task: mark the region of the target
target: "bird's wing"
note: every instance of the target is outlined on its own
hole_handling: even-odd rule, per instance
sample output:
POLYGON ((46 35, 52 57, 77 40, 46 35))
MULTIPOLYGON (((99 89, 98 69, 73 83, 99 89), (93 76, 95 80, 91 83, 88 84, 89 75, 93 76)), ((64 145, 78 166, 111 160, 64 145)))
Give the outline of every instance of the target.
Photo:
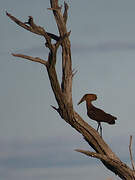
POLYGON ((106 122, 114 124, 116 122, 114 120, 118 119, 117 118, 107 113, 106 113, 102 110, 93 106, 89 109, 88 108, 88 112, 87 113, 90 118, 99 122, 106 122))

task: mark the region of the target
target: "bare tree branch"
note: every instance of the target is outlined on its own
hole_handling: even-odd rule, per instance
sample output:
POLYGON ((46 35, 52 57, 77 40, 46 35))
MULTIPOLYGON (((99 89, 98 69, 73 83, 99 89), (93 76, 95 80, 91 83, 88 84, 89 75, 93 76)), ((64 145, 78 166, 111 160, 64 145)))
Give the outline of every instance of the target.
POLYGON ((55 0, 50 0, 51 8, 49 9, 53 10, 53 13, 57 24, 60 35, 61 36, 62 36, 67 33, 66 25, 64 20, 63 17, 62 13, 61 12, 61 7, 59 5, 57 0, 53 1, 55 0))
MULTIPOLYGON (((132 178, 130 179, 135 179, 134 174, 131 170, 126 164, 121 161, 119 161, 113 158, 108 157, 108 156, 93 152, 83 150, 79 149, 74 150, 78 152, 79 152, 91 157, 99 159, 104 163, 110 165, 108 166, 112 166, 116 169, 120 169, 120 167, 122 168, 124 172, 127 172, 127 179, 132 178), (131 175, 130 176, 128 175, 129 171, 131 171, 131 175)), ((123 179, 122 175, 121 178, 123 179)))
POLYGON ((108 163, 112 164, 112 163, 116 165, 114 166, 119 166, 120 165, 124 167, 127 167, 125 164, 119 161, 109 157, 105 155, 100 154, 95 152, 88 151, 79 149, 75 149, 75 151, 79 152, 88 156, 99 159, 103 161, 106 161, 108 163))
MULTIPOLYGON (((31 32, 45 37, 45 32, 44 28, 40 27, 41 26, 36 26, 36 28, 34 28, 31 26, 25 25, 27 24, 31 25, 28 23, 26 22, 25 23, 21 21, 7 12, 6 13, 6 14, 10 19, 23 28, 31 32)), ((46 32, 48 35, 49 36, 53 39, 57 41, 58 39, 59 41, 59 37, 57 35, 50 33, 46 32)), ((32 18, 33 20, 32 16, 29 16, 29 20, 27 21, 29 22, 30 19, 32 18)))
POLYGON ((64 11, 63 16, 65 24, 66 24, 68 16, 68 8, 69 8, 67 3, 65 1, 64 3, 64 11))
MULTIPOLYGON (((70 43, 69 38, 65 38, 65 39, 61 45, 62 47, 62 81, 61 85, 62 91, 66 99, 71 106, 72 102, 72 63, 71 54, 70 43)), ((61 12, 61 10, 57 11, 53 10, 53 12, 58 28, 60 36, 63 37, 66 33, 67 35, 67 30, 65 21, 61 12)), ((52 0, 50 0, 51 8, 56 9, 60 8, 59 7, 58 1, 52 0)), ((67 11, 66 12, 67 14, 67 11)))
POLYGON ((117 167, 118 166, 122 166, 127 168, 127 166, 123 163, 119 161, 109 157, 105 155, 100 154, 95 152, 85 151, 87 150, 76 149, 75 151, 79 152, 88 156, 99 159, 106 162, 107 163, 111 165, 114 164, 112 165, 117 167))
POLYGON ((12 53, 13 56, 22 58, 32 61, 40 63, 44 65, 47 65, 47 61, 39 58, 40 57, 34 57, 21 54, 16 54, 12 53))
MULTIPOLYGON (((95 152, 88 151, 80 149, 75 149, 76 152, 79 152, 88 156, 93 157, 98 159, 107 161, 108 157, 105 155, 100 154, 95 152)), ((117 163, 117 160, 116 161, 117 163)), ((118 162, 119 162, 119 161, 118 160, 118 162)))

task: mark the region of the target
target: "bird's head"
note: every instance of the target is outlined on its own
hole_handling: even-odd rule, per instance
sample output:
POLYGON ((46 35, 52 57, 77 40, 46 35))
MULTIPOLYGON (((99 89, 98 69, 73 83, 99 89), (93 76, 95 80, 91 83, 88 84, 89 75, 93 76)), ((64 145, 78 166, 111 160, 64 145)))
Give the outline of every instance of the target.
POLYGON ((78 103, 78 105, 84 101, 93 101, 97 99, 97 95, 95 94, 85 94, 78 103))

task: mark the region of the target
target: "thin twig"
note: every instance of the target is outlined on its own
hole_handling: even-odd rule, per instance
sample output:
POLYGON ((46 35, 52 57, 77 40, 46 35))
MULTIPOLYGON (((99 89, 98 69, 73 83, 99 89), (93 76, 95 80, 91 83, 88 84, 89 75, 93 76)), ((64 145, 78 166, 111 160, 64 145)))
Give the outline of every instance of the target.
POLYGON ((13 56, 22 58, 32 61, 40 63, 44 65, 47 65, 47 61, 39 58, 40 57, 34 57, 21 54, 16 54, 12 53, 13 56))
POLYGON ((132 144, 132 135, 130 135, 130 139, 129 148, 130 158, 133 171, 134 169, 135 171, 135 167, 132 154, 132 146, 131 148, 132 144))
POLYGON ((103 160, 107 159, 107 157, 108 156, 104 155, 94 152, 88 151, 80 149, 75 149, 76 152, 79 152, 91 157, 96 158, 103 160))
POLYGON ((51 107, 59 113, 59 108, 54 107, 56 106, 51 105, 51 107))
POLYGON ((78 71, 79 70, 73 69, 72 72, 72 77, 74 77, 78 71))

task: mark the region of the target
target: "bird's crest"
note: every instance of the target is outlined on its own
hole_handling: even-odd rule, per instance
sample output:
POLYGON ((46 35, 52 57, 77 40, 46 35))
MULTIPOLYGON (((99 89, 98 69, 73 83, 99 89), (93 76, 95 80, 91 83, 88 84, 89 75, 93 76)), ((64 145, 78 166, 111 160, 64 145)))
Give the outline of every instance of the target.
POLYGON ((85 94, 79 102, 78 105, 84 101, 93 101, 97 99, 97 95, 95 94, 85 94))

